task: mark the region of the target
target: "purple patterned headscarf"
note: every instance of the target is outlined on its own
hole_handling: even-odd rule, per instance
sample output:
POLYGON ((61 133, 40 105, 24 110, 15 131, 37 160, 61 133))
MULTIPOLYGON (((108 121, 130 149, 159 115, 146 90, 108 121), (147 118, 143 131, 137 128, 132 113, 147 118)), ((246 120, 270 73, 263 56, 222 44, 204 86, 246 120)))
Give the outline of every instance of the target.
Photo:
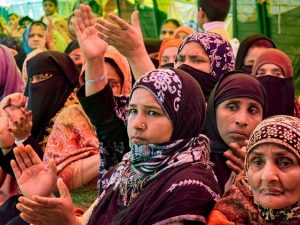
POLYGON ((157 69, 146 74, 137 81, 134 86, 132 92, 133 94, 135 89, 142 87, 150 91, 157 100, 171 121, 173 128, 173 133, 170 141, 194 137, 199 135, 204 124, 205 116, 205 102, 203 94, 199 85, 192 77, 185 72, 177 69, 157 69))
POLYGON ((231 46, 229 42, 223 39, 219 34, 210 32, 200 32, 191 34, 184 39, 178 50, 178 55, 187 43, 192 42, 196 42, 200 44, 204 49, 208 56, 210 60, 210 74, 218 79, 226 72, 233 70, 235 61, 233 51, 231 46))
POLYGON ((24 82, 21 77, 21 73, 18 68, 16 64, 15 60, 9 51, 7 47, 0 45, 0 60, 1 58, 0 67, 0 100, 6 96, 10 94, 18 92, 22 92, 24 88, 24 82))

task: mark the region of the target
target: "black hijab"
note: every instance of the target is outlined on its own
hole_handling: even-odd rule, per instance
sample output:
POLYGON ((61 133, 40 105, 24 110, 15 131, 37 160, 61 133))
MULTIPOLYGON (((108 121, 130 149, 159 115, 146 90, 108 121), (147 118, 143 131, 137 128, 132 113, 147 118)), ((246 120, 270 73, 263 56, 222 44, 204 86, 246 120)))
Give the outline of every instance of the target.
POLYGON ((276 48, 276 46, 274 42, 272 40, 265 36, 260 34, 255 34, 245 38, 241 43, 238 50, 235 63, 235 69, 237 70, 241 70, 250 74, 251 73, 251 69, 250 71, 245 71, 245 68, 243 68, 243 63, 249 49, 251 47, 258 41, 262 40, 266 40, 264 44, 258 45, 258 47, 262 47, 264 46, 267 48, 276 48))
POLYGON ((247 97, 256 100, 262 107, 264 114, 266 110, 266 95, 263 87, 257 79, 251 76, 244 72, 240 71, 232 71, 224 74, 215 86, 211 93, 208 100, 205 127, 207 134, 211 141, 211 153, 223 153, 230 147, 224 142, 219 133, 216 120, 216 109, 218 105, 226 100, 242 97, 247 97))
POLYGON ((50 51, 46 51, 38 54, 27 62, 28 82, 27 81, 28 99, 28 109, 32 110, 33 120, 32 135, 39 141, 43 138, 44 132, 50 121, 63 106, 71 93, 78 83, 79 77, 79 72, 76 66, 69 56, 60 52, 50 51), (31 82, 32 77, 37 74, 50 74, 50 78, 44 80, 36 83, 31 82))

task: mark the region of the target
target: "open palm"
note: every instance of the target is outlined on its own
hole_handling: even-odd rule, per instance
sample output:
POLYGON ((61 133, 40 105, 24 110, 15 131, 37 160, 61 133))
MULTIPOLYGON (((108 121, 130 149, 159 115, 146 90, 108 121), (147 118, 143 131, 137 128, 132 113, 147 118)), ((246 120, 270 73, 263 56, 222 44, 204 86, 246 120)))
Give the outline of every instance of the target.
POLYGON ((50 162, 48 167, 44 164, 35 152, 30 145, 25 146, 21 145, 15 148, 14 152, 16 160, 12 160, 11 165, 14 173, 20 189, 23 195, 30 198, 34 195, 44 196, 46 197, 51 195, 56 182, 56 168, 53 161, 50 162))
POLYGON ((87 60, 90 59, 96 58, 100 56, 104 55, 105 52, 107 47, 107 43, 98 36, 98 32, 95 26, 95 18, 94 18, 90 7, 86 5, 81 4, 79 10, 75 10, 74 12, 75 14, 75 18, 73 22, 74 29, 76 33, 79 44, 83 54, 87 60))

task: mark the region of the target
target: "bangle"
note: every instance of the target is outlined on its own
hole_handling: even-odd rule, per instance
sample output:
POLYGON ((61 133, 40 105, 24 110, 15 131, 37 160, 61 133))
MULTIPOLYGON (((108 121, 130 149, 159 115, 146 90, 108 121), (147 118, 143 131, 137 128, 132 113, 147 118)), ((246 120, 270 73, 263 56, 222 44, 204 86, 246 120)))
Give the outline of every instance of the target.
POLYGON ((107 75, 106 76, 106 71, 103 75, 95 79, 87 79, 86 75, 85 78, 85 82, 90 83, 96 83, 101 81, 105 79, 107 75))

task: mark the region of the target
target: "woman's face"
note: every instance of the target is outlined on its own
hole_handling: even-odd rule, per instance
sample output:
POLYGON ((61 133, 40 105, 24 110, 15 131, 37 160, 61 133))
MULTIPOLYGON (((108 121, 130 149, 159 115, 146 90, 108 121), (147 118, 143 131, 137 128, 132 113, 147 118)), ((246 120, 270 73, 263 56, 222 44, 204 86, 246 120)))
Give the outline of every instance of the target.
POLYGON ((178 51, 178 47, 169 47, 167 48, 163 51, 163 52, 161 60, 161 64, 160 64, 161 66, 169 63, 174 63, 175 61, 176 56, 178 51))
POLYGON ((44 27, 37 25, 32 25, 30 31, 28 42, 28 46, 33 49, 40 48, 45 48, 46 42, 46 31, 44 27))
POLYGON ((243 62, 243 67, 246 68, 247 72, 251 74, 252 70, 252 68, 256 59, 259 54, 263 52, 266 48, 264 47, 250 47, 248 50, 243 62))
POLYGON ((120 95, 122 90, 122 83, 121 79, 119 75, 115 69, 110 63, 106 62, 105 61, 105 66, 106 68, 108 81, 112 89, 113 93, 113 95, 120 95))
POLYGON ((254 129, 258 124, 262 120, 263 112, 261 105, 256 101, 250 98, 246 98, 237 98, 226 100, 218 105, 216 110, 216 114, 217 126, 219 133, 224 142, 228 145, 235 142, 240 144, 242 146, 245 140, 247 140, 254 129))
POLYGON ((150 92, 143 88, 137 88, 133 93, 128 108, 128 125, 127 130, 130 141, 134 144, 158 144, 166 142, 170 140, 173 130, 172 125, 169 119, 160 105, 155 98, 150 92))
POLYGON ((273 144, 262 144, 251 151, 247 159, 249 163, 249 167, 247 172, 248 182, 252 189, 254 200, 265 208, 278 209, 287 207, 295 203, 300 200, 300 180, 299 176, 300 172, 300 163, 294 155, 281 146, 273 144))
POLYGON ((201 71, 208 73, 212 72, 211 71, 210 61, 208 55, 200 44, 196 42, 188 42, 183 48, 180 53, 179 52, 176 58, 175 67, 177 69, 180 65, 185 64, 190 66, 201 71))
POLYGON ((160 34, 160 40, 165 40, 173 37, 174 31, 178 28, 175 24, 171 22, 168 22, 164 24, 161 29, 160 34))
POLYGON ((257 77, 266 76, 272 76, 281 78, 285 78, 284 74, 282 70, 279 66, 278 66, 274 64, 269 63, 261 65, 257 71, 255 76, 257 77))
POLYGON ((70 57, 73 61, 80 69, 80 71, 82 67, 85 62, 85 60, 82 52, 80 48, 76 49, 75 49, 71 52, 69 54, 70 57))

